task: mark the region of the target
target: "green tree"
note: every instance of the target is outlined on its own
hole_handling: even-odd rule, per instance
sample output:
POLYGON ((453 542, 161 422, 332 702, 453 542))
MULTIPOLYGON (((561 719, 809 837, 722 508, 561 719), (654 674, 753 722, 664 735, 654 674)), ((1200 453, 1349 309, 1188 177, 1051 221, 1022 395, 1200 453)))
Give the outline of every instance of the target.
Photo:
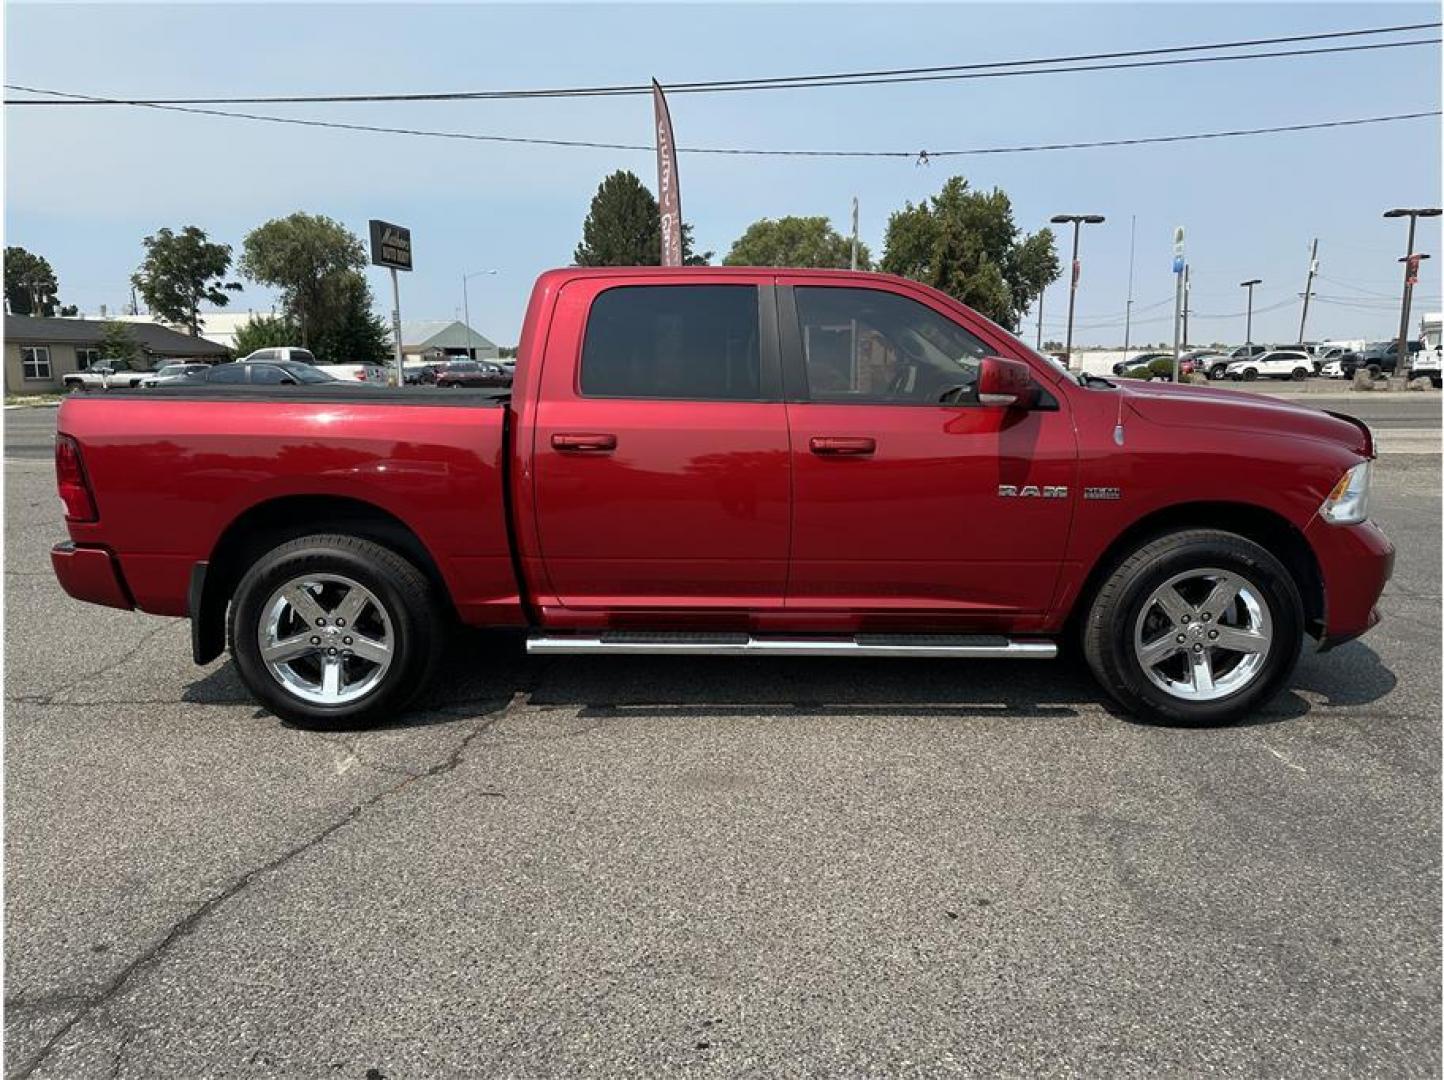
MULTIPOLYGON (((592 200, 583 227, 583 237, 574 252, 574 264, 581 266, 628 266, 661 265, 660 207, 656 199, 637 176, 629 171, 619 170, 603 180, 592 200)), ((684 223, 682 227, 683 258, 686 265, 707 265, 714 253, 693 254, 692 225, 684 223)))
POLYGON ((129 325, 117 320, 107 320, 102 325, 102 335, 99 349, 101 358, 107 360, 121 360, 134 363, 140 360, 140 349, 129 325))
POLYGON ((298 330, 294 323, 284 316, 255 316, 237 328, 233 349, 238 357, 243 357, 262 348, 292 346, 298 339, 298 330))
POLYGON ((6 247, 4 251, 4 268, 3 277, 5 301, 9 312, 17 315, 54 316, 58 302, 58 284, 56 276, 47 260, 20 247, 6 247))
POLYGON ((325 331, 328 320, 341 317, 338 309, 328 310, 327 303, 343 297, 346 289, 337 287, 337 277, 363 270, 366 255, 361 240, 339 223, 324 216, 297 212, 287 217, 269 221, 246 235, 239 267, 249 279, 281 290, 285 311, 298 325, 302 347, 310 347, 313 338, 325 331))
POLYGON ((385 321, 374 313, 371 289, 364 276, 355 270, 328 278, 322 296, 322 308, 327 314, 318 324, 310 346, 319 363, 351 364, 362 363, 386 363, 392 352, 388 328, 385 321))
MULTIPOLYGON (((722 263, 729 266, 827 268, 848 269, 851 264, 851 241, 833 230, 827 217, 786 216, 775 220, 764 218, 752 223, 734 243, 722 263)), ((858 243, 858 267, 865 270, 871 267, 870 255, 865 244, 858 243)))
POLYGON ((186 326, 193 337, 198 335, 203 321, 198 314, 202 301, 224 308, 229 302, 228 291, 240 291, 241 284, 224 280, 230 267, 231 249, 229 245, 209 242, 205 232, 194 225, 185 226, 178 235, 167 227, 142 240, 147 254, 140 268, 132 277, 132 281, 152 312, 166 321, 186 326))
POLYGON ((1060 274, 1050 229, 1023 237, 1014 223, 1008 196, 998 188, 985 192, 970 190, 964 177, 950 177, 938 195, 915 206, 909 202, 889 218, 881 269, 916 279, 946 292, 1005 326, 1016 327, 1030 301, 1060 274))

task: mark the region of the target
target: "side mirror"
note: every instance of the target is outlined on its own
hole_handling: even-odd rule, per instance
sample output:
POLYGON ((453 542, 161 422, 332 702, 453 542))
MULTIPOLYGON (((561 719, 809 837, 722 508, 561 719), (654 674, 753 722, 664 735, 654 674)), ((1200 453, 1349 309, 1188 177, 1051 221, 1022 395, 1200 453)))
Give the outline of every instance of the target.
POLYGON ((1018 361, 990 356, 981 359, 977 387, 979 403, 984 406, 1025 410, 1033 407, 1038 397, 1038 389, 1028 365, 1018 361))

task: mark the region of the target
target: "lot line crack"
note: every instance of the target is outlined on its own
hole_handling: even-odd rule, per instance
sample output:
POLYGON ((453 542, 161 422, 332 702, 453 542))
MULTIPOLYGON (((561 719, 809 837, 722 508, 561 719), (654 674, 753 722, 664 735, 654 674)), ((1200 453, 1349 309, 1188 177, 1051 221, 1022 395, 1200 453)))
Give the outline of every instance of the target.
POLYGON ((173 945, 188 935, 213 912, 250 886, 253 881, 282 868, 297 858, 320 845, 381 801, 398 794, 417 781, 450 773, 461 764, 471 743, 514 710, 524 705, 531 689, 517 691, 503 708, 478 723, 459 740, 446 757, 423 772, 411 774, 350 808, 346 813, 305 840, 264 863, 248 870, 175 922, 157 942, 128 963, 96 992, 86 995, 74 995, 77 1012, 61 1026, 32 1057, 8 1074, 18 1080, 24 1080, 45 1063, 58 1045, 83 1019, 106 1007, 125 989, 137 973, 156 964, 173 945))

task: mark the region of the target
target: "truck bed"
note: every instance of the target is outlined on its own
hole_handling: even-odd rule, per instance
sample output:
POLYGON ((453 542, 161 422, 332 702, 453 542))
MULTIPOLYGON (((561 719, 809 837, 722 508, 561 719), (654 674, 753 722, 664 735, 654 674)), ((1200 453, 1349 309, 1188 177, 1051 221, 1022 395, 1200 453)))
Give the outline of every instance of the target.
POLYGON ((161 615, 187 615, 195 566, 214 558, 222 544, 244 543, 252 533, 285 531, 287 520, 348 519, 367 513, 407 532, 421 546, 463 621, 494 625, 521 622, 521 609, 507 528, 505 461, 509 412, 506 391, 348 386, 336 388, 199 386, 158 388, 71 397, 62 404, 57 430, 78 440, 97 494, 99 521, 68 523, 72 542, 105 546, 115 555, 124 587, 139 609, 161 615))

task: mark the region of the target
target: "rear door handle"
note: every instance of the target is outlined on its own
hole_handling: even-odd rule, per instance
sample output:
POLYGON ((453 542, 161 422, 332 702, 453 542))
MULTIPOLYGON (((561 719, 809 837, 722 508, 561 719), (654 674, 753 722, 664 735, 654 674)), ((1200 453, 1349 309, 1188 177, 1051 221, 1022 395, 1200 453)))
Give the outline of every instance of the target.
POLYGON ((616 449, 617 443, 617 435, 604 433, 579 434, 575 433, 560 433, 551 435, 551 445, 555 450, 567 452, 610 452, 616 449))
POLYGON ((876 447, 875 439, 871 437, 811 437, 810 442, 811 453, 824 456, 862 456, 874 454, 876 447))

